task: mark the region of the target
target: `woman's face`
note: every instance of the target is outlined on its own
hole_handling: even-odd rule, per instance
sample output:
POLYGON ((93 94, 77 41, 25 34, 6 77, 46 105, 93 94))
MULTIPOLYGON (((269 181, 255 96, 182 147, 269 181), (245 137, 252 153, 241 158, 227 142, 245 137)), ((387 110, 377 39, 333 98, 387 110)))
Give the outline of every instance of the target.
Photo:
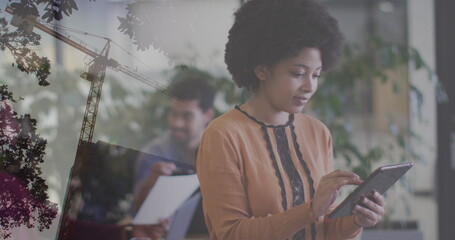
POLYGON ((258 91, 263 96, 267 104, 276 112, 280 112, 297 113, 301 112, 305 105, 315 92, 317 88, 318 80, 322 67, 322 63, 320 50, 316 48, 305 48, 299 52, 297 56, 285 59, 272 66, 260 66, 255 69, 256 74, 260 80, 258 91))

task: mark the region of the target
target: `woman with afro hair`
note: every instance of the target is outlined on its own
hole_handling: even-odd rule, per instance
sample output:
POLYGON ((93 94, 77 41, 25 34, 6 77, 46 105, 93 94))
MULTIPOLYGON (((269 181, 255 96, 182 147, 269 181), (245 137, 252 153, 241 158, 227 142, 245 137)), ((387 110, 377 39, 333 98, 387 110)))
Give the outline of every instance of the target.
POLYGON ((259 240, 266 239, 289 239, 322 240, 349 239, 357 236, 363 227, 371 227, 380 221, 384 214, 384 198, 375 191, 368 197, 362 198, 362 204, 356 205, 352 216, 334 219, 324 217, 334 208, 333 204, 341 187, 350 184, 357 185, 362 182, 356 174, 347 171, 333 170, 332 139, 329 131, 323 123, 300 112, 316 91, 320 73, 335 67, 339 56, 343 38, 336 21, 323 6, 312 0, 249 0, 235 14, 235 21, 230 31, 225 53, 225 61, 236 85, 251 90, 252 98, 211 122, 205 132, 200 145, 196 164, 202 192, 204 212, 211 239, 259 240))

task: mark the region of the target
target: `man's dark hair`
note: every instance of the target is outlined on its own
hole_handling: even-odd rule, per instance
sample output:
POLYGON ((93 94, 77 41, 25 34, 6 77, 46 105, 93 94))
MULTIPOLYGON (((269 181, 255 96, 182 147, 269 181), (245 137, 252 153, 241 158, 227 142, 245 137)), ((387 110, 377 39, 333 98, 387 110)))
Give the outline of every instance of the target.
POLYGON ((250 90, 254 90, 258 87, 259 81, 254 72, 254 68, 261 65, 267 65, 272 66, 283 59, 297 56, 299 52, 305 48, 317 48, 321 51, 322 65, 322 70, 327 71, 333 68, 336 64, 340 55, 343 38, 338 26, 337 20, 332 17, 323 6, 312 0, 249 0, 235 14, 235 22, 230 30, 225 52, 225 62, 236 83, 239 87, 244 87, 250 90))
POLYGON ((199 106, 204 112, 213 107, 213 104, 215 92, 213 87, 208 83, 208 81, 202 78, 192 77, 188 78, 184 78, 175 82, 170 86, 169 90, 173 93, 172 97, 179 100, 199 100, 199 106))

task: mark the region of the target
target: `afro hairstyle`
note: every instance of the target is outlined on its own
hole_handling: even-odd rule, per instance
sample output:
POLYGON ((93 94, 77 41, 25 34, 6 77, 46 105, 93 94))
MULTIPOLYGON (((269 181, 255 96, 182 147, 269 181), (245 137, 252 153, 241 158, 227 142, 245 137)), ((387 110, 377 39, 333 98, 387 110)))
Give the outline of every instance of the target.
POLYGON ((331 16, 323 6, 313 0, 250 0, 237 10, 234 23, 229 32, 228 40, 225 51, 225 61, 235 83, 240 87, 244 87, 249 90, 256 90, 260 80, 256 77, 254 70, 257 66, 264 65, 272 66, 283 59, 296 56, 305 48, 317 48, 321 51, 322 59, 322 70, 327 71, 333 68, 337 63, 342 47, 343 37, 339 29, 337 20, 331 16))

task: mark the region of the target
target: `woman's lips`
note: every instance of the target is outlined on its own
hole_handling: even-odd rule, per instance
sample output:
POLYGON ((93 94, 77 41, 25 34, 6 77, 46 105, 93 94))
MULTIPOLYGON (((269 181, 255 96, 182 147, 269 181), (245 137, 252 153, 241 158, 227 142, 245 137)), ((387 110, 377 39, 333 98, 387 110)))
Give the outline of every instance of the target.
POLYGON ((294 97, 295 101, 299 104, 297 105, 304 105, 308 102, 308 98, 304 97, 299 97, 298 96, 294 97))

